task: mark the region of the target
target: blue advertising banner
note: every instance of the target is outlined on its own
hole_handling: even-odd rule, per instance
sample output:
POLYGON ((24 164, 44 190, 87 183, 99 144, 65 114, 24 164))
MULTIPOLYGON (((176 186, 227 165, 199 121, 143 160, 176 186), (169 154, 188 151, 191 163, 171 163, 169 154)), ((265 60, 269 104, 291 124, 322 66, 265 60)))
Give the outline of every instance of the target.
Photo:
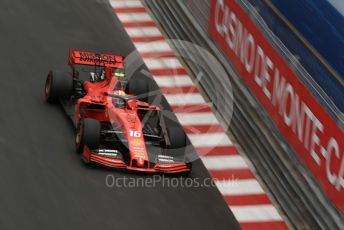
MULTIPOLYGON (((333 69, 334 68, 344 80, 344 17, 330 2, 322 0, 306 0, 302 1, 296 0, 270 0, 275 6, 292 24, 303 36, 323 57, 333 69)), ((266 4, 263 0, 248 0, 258 11, 260 15, 273 33, 278 37, 291 53, 299 57, 299 62, 307 71, 313 79, 330 98, 335 105, 344 113, 344 92, 343 87, 328 71, 310 51, 302 43, 270 8, 266 4)))

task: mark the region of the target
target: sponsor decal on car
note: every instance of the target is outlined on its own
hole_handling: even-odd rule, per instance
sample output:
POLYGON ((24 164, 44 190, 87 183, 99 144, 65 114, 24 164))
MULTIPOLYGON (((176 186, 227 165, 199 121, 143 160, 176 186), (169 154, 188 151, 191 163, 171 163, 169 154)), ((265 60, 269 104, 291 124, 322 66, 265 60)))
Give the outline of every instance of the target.
POLYGON ((142 146, 143 145, 143 141, 139 139, 135 139, 130 142, 135 146, 142 146))
POLYGON ((109 157, 118 158, 122 158, 122 157, 119 151, 117 150, 116 150, 100 149, 95 152, 97 155, 109 157))
POLYGON ((173 157, 171 156, 162 155, 158 155, 158 160, 159 162, 168 163, 173 163, 175 162, 173 157))

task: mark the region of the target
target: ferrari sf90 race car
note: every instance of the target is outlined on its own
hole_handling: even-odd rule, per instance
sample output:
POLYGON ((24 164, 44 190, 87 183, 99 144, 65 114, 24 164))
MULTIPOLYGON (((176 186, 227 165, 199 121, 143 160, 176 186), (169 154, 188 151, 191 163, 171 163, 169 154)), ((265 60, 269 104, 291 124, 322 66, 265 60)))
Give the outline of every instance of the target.
POLYGON ((109 167, 148 172, 179 173, 190 172, 192 163, 188 163, 184 154, 170 154, 171 150, 183 151, 186 144, 186 137, 183 129, 172 127, 167 127, 162 110, 158 106, 149 104, 147 98, 149 86, 146 80, 140 79, 123 80, 125 76, 124 60, 123 56, 111 54, 99 54, 91 52, 75 50, 70 50, 68 63, 71 68, 71 72, 50 71, 47 76, 45 88, 45 100, 52 104, 61 104, 67 114, 71 118, 76 130, 75 144, 77 153, 81 154, 85 163, 97 163, 109 167))

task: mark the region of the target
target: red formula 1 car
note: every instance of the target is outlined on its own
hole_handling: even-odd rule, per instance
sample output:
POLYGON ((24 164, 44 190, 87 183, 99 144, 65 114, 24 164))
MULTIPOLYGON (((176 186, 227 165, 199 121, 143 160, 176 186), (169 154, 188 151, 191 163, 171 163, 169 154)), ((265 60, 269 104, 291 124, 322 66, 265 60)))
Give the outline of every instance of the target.
POLYGON ((70 50, 69 57, 69 64, 73 73, 50 71, 47 77, 45 88, 45 100, 50 103, 61 103, 65 111, 71 118, 76 128, 76 151, 81 154, 85 163, 96 163, 115 168, 125 168, 131 170, 150 172, 178 173, 191 171, 191 163, 187 163, 184 154, 168 154, 179 148, 181 152, 186 144, 186 137, 183 130, 172 127, 166 127, 163 114, 159 107, 147 103, 148 83, 142 79, 132 79, 125 82, 123 56, 108 54, 99 54, 84 51, 70 50), (87 80, 82 76, 86 72, 87 80))

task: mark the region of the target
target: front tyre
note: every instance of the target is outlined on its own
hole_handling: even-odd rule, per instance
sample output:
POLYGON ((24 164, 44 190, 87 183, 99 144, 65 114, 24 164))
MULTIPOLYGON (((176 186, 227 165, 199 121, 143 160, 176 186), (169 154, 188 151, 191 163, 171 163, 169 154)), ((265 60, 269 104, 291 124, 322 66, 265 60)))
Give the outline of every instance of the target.
POLYGON ((54 104, 59 102, 59 100, 63 99, 67 99, 72 96, 73 90, 73 77, 69 74, 65 72, 57 71, 50 71, 46 79, 45 90, 45 100, 49 103, 50 103, 54 104))
POLYGON ((77 126, 76 141, 75 139, 76 145, 76 149, 77 153, 81 154, 83 152, 84 146, 87 146, 91 150, 99 148, 100 140, 101 125, 99 121, 93 119, 87 118, 83 119, 81 119, 77 126))
POLYGON ((175 127, 171 127, 167 129, 167 131, 168 137, 170 141, 170 146, 168 146, 172 149, 177 149, 182 148, 186 146, 186 138, 187 140, 185 133, 183 129, 175 127))

